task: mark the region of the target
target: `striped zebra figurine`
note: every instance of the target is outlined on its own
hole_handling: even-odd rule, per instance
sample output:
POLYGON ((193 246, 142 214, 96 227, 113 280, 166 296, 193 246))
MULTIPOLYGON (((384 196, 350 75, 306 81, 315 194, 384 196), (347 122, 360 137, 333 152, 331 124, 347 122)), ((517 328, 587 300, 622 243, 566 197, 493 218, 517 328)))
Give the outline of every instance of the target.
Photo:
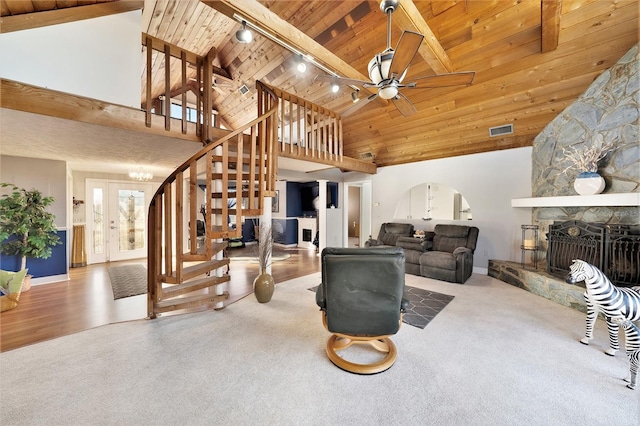
POLYGON ((624 288, 619 288, 613 285, 607 277, 596 267, 582 260, 573 260, 567 282, 573 284, 585 280, 586 290, 584 294, 587 306, 586 329, 585 337, 579 341, 587 346, 593 335, 593 330, 598 312, 602 312, 605 317, 609 334, 610 348, 604 352, 608 355, 614 356, 619 348, 618 334, 619 326, 611 320, 615 317, 621 317, 633 321, 640 321, 640 287, 624 288))
POLYGON ((631 321, 627 319, 619 317, 613 318, 613 322, 623 327, 625 331, 625 348, 629 361, 630 367, 629 365, 630 374, 628 380, 627 378, 623 379, 628 382, 627 387, 631 389, 635 389, 638 371, 640 363, 640 329, 631 321))

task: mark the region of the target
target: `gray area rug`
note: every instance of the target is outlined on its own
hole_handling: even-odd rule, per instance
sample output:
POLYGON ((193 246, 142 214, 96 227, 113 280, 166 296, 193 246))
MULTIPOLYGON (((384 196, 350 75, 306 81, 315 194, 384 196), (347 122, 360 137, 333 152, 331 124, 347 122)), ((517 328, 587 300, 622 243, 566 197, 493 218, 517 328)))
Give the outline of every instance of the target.
POLYGON ((108 268, 109 275, 115 300, 147 293, 147 272, 145 266, 138 264, 134 264, 132 265, 122 265, 108 268))
MULTIPOLYGON (((426 290, 410 286, 406 286, 406 293, 409 299, 409 306, 403 316, 403 322, 409 325, 423 329, 454 297, 449 295, 443 294, 433 291, 426 290)), ((316 286, 308 289, 314 292, 317 290, 318 286, 316 286)))

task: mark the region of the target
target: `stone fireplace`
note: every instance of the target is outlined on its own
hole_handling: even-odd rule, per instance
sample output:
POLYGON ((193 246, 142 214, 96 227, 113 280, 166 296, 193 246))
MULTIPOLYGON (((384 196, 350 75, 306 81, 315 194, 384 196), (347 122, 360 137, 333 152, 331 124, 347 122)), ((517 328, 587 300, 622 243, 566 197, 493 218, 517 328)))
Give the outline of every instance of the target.
POLYGON ((581 294, 585 289, 574 286, 566 287, 562 278, 567 259, 577 253, 565 255, 560 266, 554 265, 547 271, 548 254, 558 256, 557 246, 549 248, 549 242, 544 236, 549 235, 554 224, 577 222, 584 223, 587 228, 604 227, 601 240, 593 250, 595 260, 606 270, 612 261, 619 270, 612 275, 622 285, 639 285, 637 229, 640 225, 640 208, 637 201, 640 190, 640 132, 639 117, 640 79, 638 46, 636 45, 614 65, 599 76, 581 96, 549 123, 533 141, 532 158, 532 200, 540 201, 529 205, 532 209, 532 223, 539 226, 541 238, 539 244, 541 248, 537 253, 540 270, 523 269, 514 262, 489 261, 489 275, 571 307, 584 310, 581 294), (571 164, 566 155, 566 149, 585 150, 600 136, 607 141, 616 140, 615 149, 599 162, 599 171, 606 183, 603 194, 585 197, 576 195, 572 182, 580 171, 570 168, 571 164), (620 203, 618 196, 627 197, 627 201, 620 203), (553 200, 548 203, 540 200, 553 200))

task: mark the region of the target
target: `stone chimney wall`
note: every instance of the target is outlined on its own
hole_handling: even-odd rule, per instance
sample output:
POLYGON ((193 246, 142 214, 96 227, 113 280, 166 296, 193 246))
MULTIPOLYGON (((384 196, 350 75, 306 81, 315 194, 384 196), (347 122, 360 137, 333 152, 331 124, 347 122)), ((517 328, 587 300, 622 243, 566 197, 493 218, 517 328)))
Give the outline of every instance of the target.
MULTIPOLYGON (((615 148, 599 164, 599 172, 607 184, 603 193, 623 193, 640 192, 640 128, 639 124, 640 78, 640 58, 637 44, 613 66, 598 77, 583 95, 561 113, 534 139, 532 154, 532 197, 543 197, 577 195, 572 183, 580 171, 573 168, 563 173, 570 165, 562 149, 572 147, 577 149, 590 147, 597 134, 602 135, 605 141, 618 140, 615 148)), ((540 241, 546 251, 546 233, 552 221, 576 220, 612 224, 640 224, 640 207, 611 207, 549 207, 533 208, 532 221, 540 226, 540 241)))

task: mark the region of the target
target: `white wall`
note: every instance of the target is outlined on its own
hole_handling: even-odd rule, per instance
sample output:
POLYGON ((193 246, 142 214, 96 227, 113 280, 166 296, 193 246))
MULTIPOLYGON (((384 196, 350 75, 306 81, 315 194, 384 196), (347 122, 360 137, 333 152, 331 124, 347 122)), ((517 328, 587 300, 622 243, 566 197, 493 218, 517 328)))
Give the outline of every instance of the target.
MULTIPOLYGON (((413 223, 417 229, 432 230, 436 223, 457 223, 476 226, 480 229, 477 248, 474 257, 474 271, 486 274, 489 259, 520 261, 521 225, 531 223, 531 210, 511 208, 511 199, 531 196, 531 147, 520 148, 399 165, 379 168, 377 174, 364 178, 371 181, 372 191, 371 208, 372 212, 371 227, 367 234, 377 235, 381 223, 392 221, 397 204, 409 188, 425 182, 436 182, 448 185, 459 191, 467 200, 473 214, 473 221, 415 220, 395 220, 401 222, 413 223)), ((363 180, 363 175, 359 175, 353 179, 363 180)))
POLYGON ((0 77, 33 85, 140 109, 142 55, 141 50, 141 10, 119 14, 26 30, 0 34, 0 77))

